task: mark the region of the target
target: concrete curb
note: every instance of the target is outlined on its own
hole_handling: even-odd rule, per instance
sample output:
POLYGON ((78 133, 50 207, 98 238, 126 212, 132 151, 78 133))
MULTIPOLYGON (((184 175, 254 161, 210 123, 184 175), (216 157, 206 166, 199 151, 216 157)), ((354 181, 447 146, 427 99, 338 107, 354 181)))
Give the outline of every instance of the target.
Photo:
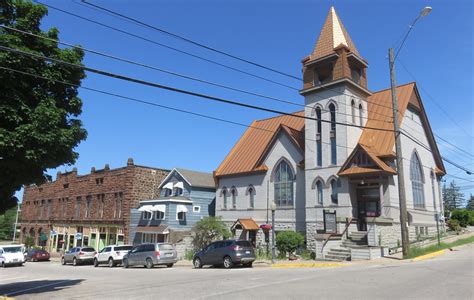
POLYGON ((346 263, 328 262, 324 262, 320 263, 290 263, 282 264, 284 263, 270 265, 273 268, 327 268, 340 267, 347 266, 351 265, 346 263))
POLYGON ((440 251, 433 252, 425 255, 419 256, 415 258, 414 257, 411 261, 415 262, 416 261, 421 261, 436 257, 441 255, 445 253, 446 250, 438 250, 440 251))

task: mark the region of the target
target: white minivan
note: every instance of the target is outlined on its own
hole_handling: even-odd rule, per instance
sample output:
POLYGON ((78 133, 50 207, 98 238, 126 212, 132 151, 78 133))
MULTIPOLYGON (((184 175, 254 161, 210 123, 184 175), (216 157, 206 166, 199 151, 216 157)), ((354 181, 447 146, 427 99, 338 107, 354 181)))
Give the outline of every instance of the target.
POLYGON ((0 265, 1 267, 5 267, 9 265, 16 265, 21 266, 25 262, 25 258, 24 255, 25 249, 24 245, 18 244, 20 245, 0 245, 0 265))

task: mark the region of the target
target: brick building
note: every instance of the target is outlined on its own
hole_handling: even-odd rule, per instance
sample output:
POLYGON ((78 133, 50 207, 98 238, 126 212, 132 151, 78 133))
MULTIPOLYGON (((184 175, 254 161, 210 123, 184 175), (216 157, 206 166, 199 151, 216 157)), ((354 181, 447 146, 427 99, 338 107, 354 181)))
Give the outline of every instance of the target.
POLYGON ((25 187, 21 216, 21 239, 24 243, 26 236, 32 236, 36 244, 45 246, 51 251, 58 251, 76 246, 87 245, 99 249, 108 244, 119 244, 128 243, 130 216, 130 209, 139 206, 140 199, 151 199, 159 194, 159 186, 161 182, 168 174, 169 170, 160 169, 135 165, 130 157, 125 167, 112 169, 106 164, 103 169, 97 170, 93 167, 90 174, 78 176, 76 167, 73 171, 64 173, 58 172, 56 180, 38 186, 34 185, 25 187))

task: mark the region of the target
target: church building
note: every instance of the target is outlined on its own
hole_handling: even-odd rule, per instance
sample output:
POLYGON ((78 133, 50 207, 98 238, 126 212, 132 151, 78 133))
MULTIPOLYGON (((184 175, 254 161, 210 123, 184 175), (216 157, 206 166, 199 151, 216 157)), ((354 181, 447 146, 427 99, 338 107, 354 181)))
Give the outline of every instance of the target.
MULTIPOLYGON (((377 257, 390 248, 397 248, 401 243, 400 218, 391 90, 371 91, 368 87, 367 69, 368 63, 360 54, 333 7, 331 7, 313 51, 303 59, 303 86, 299 93, 304 96, 304 110, 253 122, 214 173, 216 184, 216 215, 222 217, 239 237, 251 239, 260 247, 266 244, 271 221, 271 206, 275 203, 275 231, 292 230, 305 234, 307 247, 319 258, 334 259, 364 259, 377 257)), ((415 82, 397 86, 399 126, 402 132, 401 139, 409 229, 411 241, 436 233, 436 220, 443 208, 439 185, 441 178, 446 172, 415 82)))

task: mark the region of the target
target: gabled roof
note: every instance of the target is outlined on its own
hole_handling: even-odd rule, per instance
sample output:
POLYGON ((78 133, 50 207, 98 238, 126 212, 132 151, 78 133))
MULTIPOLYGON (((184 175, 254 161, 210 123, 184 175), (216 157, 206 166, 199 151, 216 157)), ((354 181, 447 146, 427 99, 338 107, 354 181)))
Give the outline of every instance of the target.
POLYGON ((166 182, 167 182, 174 172, 177 172, 190 186, 195 187, 215 188, 215 184, 212 173, 208 173, 179 168, 174 168, 162 182, 159 187, 161 187, 166 182))
POLYGON ((338 46, 343 46, 348 48, 350 52, 352 52, 358 56, 360 56, 358 51, 355 46, 350 36, 339 18, 336 13, 334 7, 331 7, 328 14, 325 22, 321 31, 310 58, 312 60, 324 57, 335 53, 334 49, 340 47, 338 46))
MULTIPOLYGON (((401 85, 396 88, 396 92, 399 106, 398 113, 399 125, 400 125, 407 110, 410 105, 416 108, 419 112, 422 124, 426 133, 433 156, 440 174, 445 171, 444 166, 425 111, 415 83, 413 82, 407 84, 401 85)), ((392 108, 391 89, 387 89, 372 94, 371 96, 367 98, 368 104, 368 120, 365 126, 384 129, 393 130, 392 115, 393 115, 392 108)), ((389 157, 393 157, 393 152, 395 140, 393 132, 389 131, 383 131, 365 128, 362 133, 358 143, 365 148, 366 152, 370 153, 372 158, 389 157)), ((344 170, 341 167, 341 172, 344 170)))
POLYGON ((256 231, 260 229, 260 228, 256 222, 251 218, 239 218, 231 227, 232 230, 239 229, 243 229, 247 231, 256 231))
POLYGON ((304 116, 304 111, 299 111, 289 115, 284 115, 261 120, 255 121, 249 127, 214 173, 215 177, 234 175, 262 171, 266 171, 266 167, 258 164, 262 161, 262 157, 268 150, 276 134, 281 131, 286 132, 295 145, 304 151, 304 119, 293 115, 304 116))
POLYGON ((389 166, 382 160, 376 155, 375 155, 370 147, 360 144, 358 144, 351 153, 346 161, 341 168, 338 174, 339 176, 343 176, 359 174, 387 173, 392 174, 396 174, 396 172, 393 168, 389 166), (352 165, 355 155, 361 151, 366 154, 370 159, 374 165, 372 166, 360 166, 352 165))

